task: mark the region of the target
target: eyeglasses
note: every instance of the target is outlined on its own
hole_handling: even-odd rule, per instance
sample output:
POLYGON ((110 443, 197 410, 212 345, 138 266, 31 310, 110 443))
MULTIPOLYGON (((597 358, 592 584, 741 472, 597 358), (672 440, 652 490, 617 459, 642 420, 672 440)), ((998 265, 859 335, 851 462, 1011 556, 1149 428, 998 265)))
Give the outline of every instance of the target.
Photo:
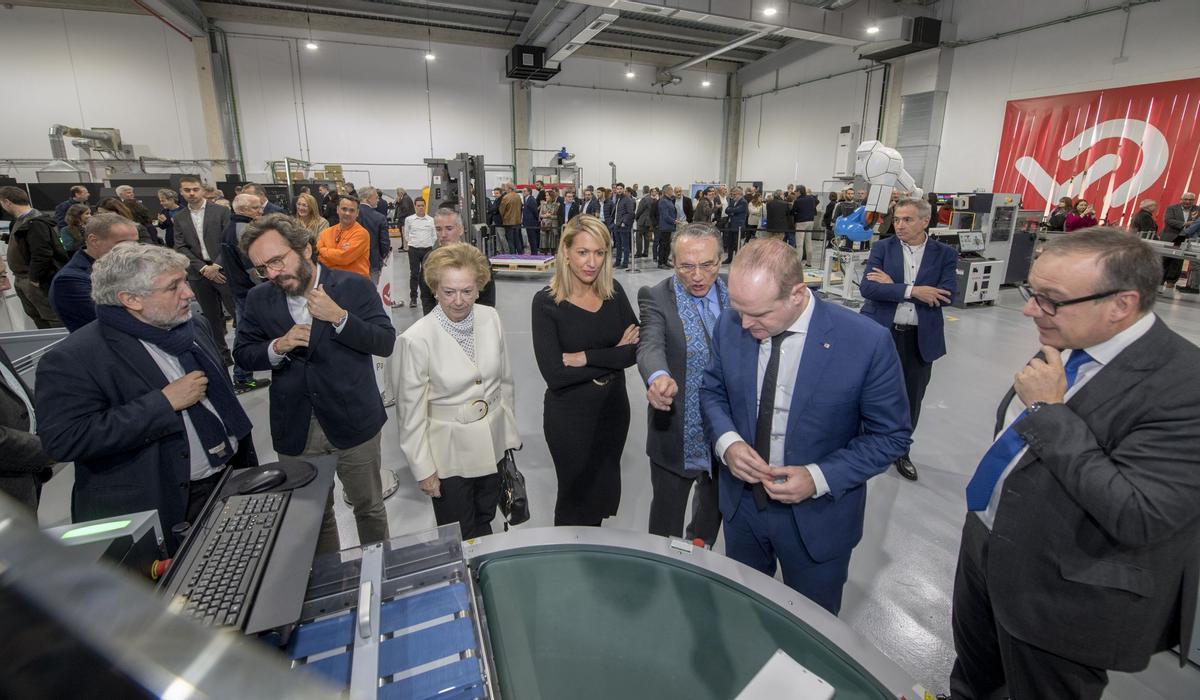
POLYGON ((1033 299, 1043 313, 1049 316, 1055 316, 1059 308, 1085 302, 1103 299, 1127 290, 1118 289, 1062 301, 1054 301, 1042 294, 1034 292, 1030 285, 1020 285, 1018 289, 1025 301, 1033 299))
POLYGON ((279 271, 284 269, 286 257, 295 251, 289 250, 285 253, 268 260, 262 265, 254 267, 255 272, 261 277, 265 278, 268 270, 279 271))
POLYGON ((720 266, 716 261, 710 261, 698 265, 694 264, 677 264, 675 268, 678 271, 686 275, 691 275, 698 271, 706 274, 710 274, 720 266))

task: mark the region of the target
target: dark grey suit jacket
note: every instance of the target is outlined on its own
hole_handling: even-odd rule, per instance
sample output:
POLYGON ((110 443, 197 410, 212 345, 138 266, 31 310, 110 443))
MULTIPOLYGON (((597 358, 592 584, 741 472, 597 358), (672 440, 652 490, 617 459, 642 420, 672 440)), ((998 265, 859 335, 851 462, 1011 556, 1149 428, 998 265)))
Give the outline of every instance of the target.
MULTIPOLYGON (((197 279, 201 277, 200 271, 207 263, 204 258, 198 233, 195 229, 188 206, 184 206, 173 218, 175 249, 189 259, 188 279, 197 279)), ((208 262, 220 262, 223 231, 230 221, 231 214, 228 208, 207 202, 203 224, 204 243, 209 255, 208 262)))
MULTIPOLYGON (((1188 649, 1196 605, 1200 552, 1200 400, 1194 389, 1200 385, 1200 349, 1157 321, 1149 331, 1123 351, 1064 404, 1048 406, 1020 420, 1015 428, 1030 447, 1004 482, 988 548, 988 590, 997 622, 1016 638, 1088 666, 1132 672, 1145 668, 1151 654, 1181 642, 1188 649)), ((1005 411, 1014 394, 1010 391, 998 413, 997 432, 1003 428, 1005 411)))
POLYGON ((679 386, 670 411, 659 411, 649 407, 646 452, 652 462, 683 476, 683 408, 686 390, 687 353, 685 331, 677 308, 673 284, 675 276, 671 275, 655 285, 642 287, 638 292, 639 316, 641 320, 640 337, 637 349, 637 365, 645 386, 651 375, 660 370, 667 370, 679 386))
MULTIPOLYGON (((38 500, 38 490, 42 481, 49 477, 49 467, 55 462, 44 452, 40 438, 29 432, 30 418, 26 405, 15 391, 11 390, 5 381, 0 377, 0 489, 36 512, 38 500)), ((17 379, 32 404, 35 395, 19 376, 4 351, 0 348, 0 361, 17 379)))

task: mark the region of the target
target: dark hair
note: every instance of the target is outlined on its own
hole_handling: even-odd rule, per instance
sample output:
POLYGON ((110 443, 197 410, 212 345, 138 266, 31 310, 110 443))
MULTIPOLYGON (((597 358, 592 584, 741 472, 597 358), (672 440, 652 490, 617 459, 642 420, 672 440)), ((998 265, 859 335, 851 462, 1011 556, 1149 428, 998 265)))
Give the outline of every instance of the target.
POLYGON ((108 197, 101 200, 97 208, 118 214, 128 219, 134 220, 130 210, 121 200, 115 197, 108 197))
POLYGON ((203 185, 201 178, 199 176, 190 174, 184 174, 179 179, 179 185, 188 182, 203 185))
POLYGON ((1159 256, 1151 249, 1150 245, 1128 230, 1114 227, 1092 227, 1082 229, 1065 236, 1054 236, 1041 249, 1040 255, 1072 255, 1095 256, 1101 267, 1100 289, 1092 290, 1097 293, 1114 290, 1131 290, 1139 293, 1139 309, 1144 312, 1151 310, 1154 304, 1158 287, 1162 285, 1163 271, 1159 256))
POLYGON ((0 198, 8 201, 13 204, 26 206, 30 204, 30 200, 28 194, 21 188, 13 186, 4 186, 0 188, 0 198))
POLYGON ((616 187, 620 187, 624 188, 625 186, 623 182, 617 182, 613 184, 614 189, 616 187))
POLYGON ((796 191, 798 195, 805 196, 809 193, 805 185, 800 185, 796 191))
POLYGON ((337 197, 335 201, 335 205, 340 205, 341 200, 349 200, 353 202, 357 207, 360 203, 359 198, 353 195, 349 194, 342 194, 337 197))
POLYGON ((422 197, 418 197, 413 200, 415 205, 416 202, 427 203, 426 200, 422 197))
POLYGON ((312 233, 293 217, 282 213, 276 213, 259 217, 248 224, 243 231, 238 243, 243 252, 247 253, 252 244, 268 231, 275 231, 280 234, 291 249, 302 255, 306 245, 312 244, 312 233))
POLYGON ((64 218, 67 224, 71 226, 80 226, 82 222, 81 220, 84 213, 90 211, 90 207, 86 204, 79 203, 71 206, 67 211, 64 218))
POLYGON ((76 195, 82 192, 91 194, 87 189, 87 188, 81 185, 76 185, 70 188, 70 193, 72 196, 76 195))

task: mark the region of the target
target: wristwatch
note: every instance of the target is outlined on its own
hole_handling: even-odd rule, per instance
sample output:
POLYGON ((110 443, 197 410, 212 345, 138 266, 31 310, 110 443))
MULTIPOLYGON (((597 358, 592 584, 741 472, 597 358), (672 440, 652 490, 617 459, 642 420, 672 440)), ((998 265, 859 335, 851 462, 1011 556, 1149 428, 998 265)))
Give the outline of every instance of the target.
POLYGON ((1036 401, 1027 408, 1027 413, 1031 415, 1036 413, 1045 407, 1049 405, 1048 402, 1042 401, 1036 401))

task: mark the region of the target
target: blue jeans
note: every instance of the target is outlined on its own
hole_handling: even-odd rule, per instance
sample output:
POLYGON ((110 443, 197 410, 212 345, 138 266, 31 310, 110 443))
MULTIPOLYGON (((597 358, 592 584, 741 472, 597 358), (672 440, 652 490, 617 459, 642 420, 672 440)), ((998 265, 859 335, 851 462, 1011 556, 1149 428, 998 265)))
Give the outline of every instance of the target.
POLYGON ((616 228, 613 230, 614 238, 614 253, 615 257, 614 264, 615 268, 621 268, 629 266, 631 251, 631 232, 629 228, 616 228))
MULTIPOLYGON (((245 370, 239 367, 235 361, 233 368, 233 381, 236 382, 252 380, 254 377, 253 372, 245 370)), ((235 320, 239 331, 240 329, 244 313, 245 301, 245 297, 235 296, 235 320)))

